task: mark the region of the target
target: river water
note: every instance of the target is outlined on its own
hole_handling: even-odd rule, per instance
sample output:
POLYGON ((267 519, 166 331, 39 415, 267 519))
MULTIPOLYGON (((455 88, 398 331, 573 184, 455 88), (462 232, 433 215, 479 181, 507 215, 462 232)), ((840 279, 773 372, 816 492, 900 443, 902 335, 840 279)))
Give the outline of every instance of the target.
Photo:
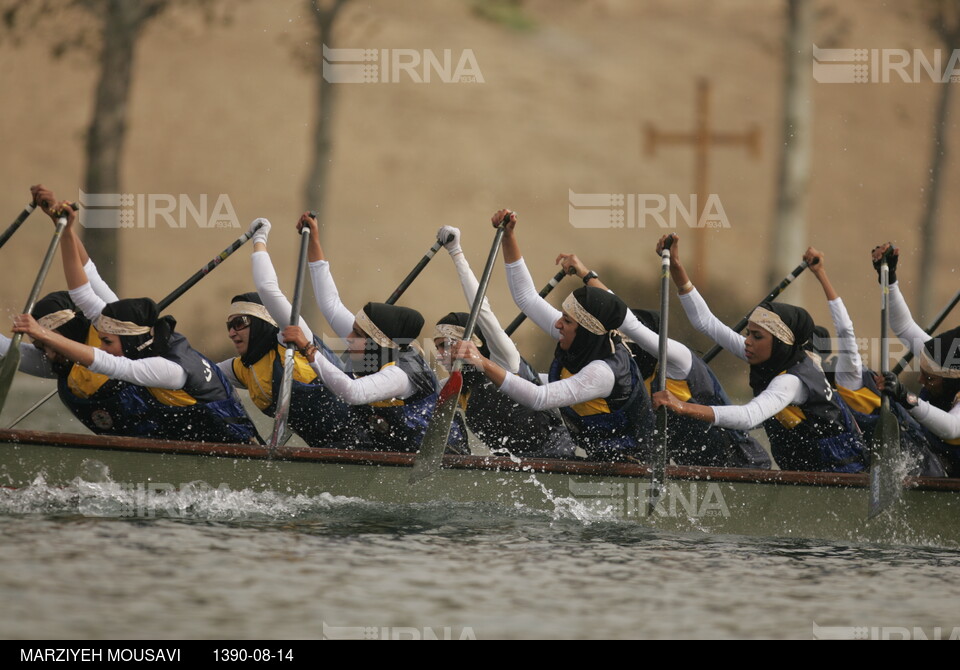
MULTIPOLYGON (((960 637, 960 550, 933 547, 835 544, 807 540, 668 533, 650 530, 634 522, 577 514, 565 508, 546 513, 512 506, 443 503, 396 505, 328 495, 308 497, 272 492, 184 489, 155 498, 79 480, 66 489, 39 482, 23 490, 0 489, 0 637, 7 639, 285 639, 716 638, 960 637), (136 516, 115 513, 134 505, 136 516)), ((54 401, 20 427, 71 430, 54 401)), ((30 385, 3 413, 4 426, 39 393, 30 385)))

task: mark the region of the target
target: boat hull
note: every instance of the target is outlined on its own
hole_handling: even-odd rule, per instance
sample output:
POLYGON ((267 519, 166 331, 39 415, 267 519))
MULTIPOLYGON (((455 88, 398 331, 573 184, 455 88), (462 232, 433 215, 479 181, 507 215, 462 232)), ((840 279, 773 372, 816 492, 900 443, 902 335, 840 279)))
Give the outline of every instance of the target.
POLYGON ((644 465, 570 462, 547 459, 516 461, 504 457, 444 456, 444 467, 425 481, 410 486, 408 480, 414 460, 413 454, 297 448, 285 449, 271 460, 264 448, 244 445, 215 445, 21 431, 0 431, 0 486, 27 488, 40 477, 45 486, 68 486, 78 481, 108 482, 134 490, 163 491, 201 482, 215 489, 273 491, 282 494, 314 496, 325 494, 389 503, 419 503, 437 501, 496 504, 591 520, 630 520, 658 530, 960 548, 960 479, 907 479, 903 499, 892 511, 866 521, 869 486, 865 475, 678 467, 668 467, 669 488, 663 501, 650 517, 645 514, 650 472, 644 465))

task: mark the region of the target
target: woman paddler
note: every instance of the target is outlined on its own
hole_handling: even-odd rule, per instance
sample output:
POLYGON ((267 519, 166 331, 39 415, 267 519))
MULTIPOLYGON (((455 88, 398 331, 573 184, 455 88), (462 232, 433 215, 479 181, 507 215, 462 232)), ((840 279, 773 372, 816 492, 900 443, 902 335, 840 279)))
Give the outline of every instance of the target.
POLYGON ((320 243, 316 219, 305 212, 297 224, 298 232, 305 224, 311 231, 308 255, 315 295, 320 309, 337 335, 346 340, 349 366, 346 372, 322 355, 298 326, 287 326, 283 332, 284 342, 293 342, 310 363, 327 388, 351 407, 350 417, 354 443, 356 447, 395 451, 417 451, 436 403, 438 385, 436 377, 423 358, 417 341, 425 321, 420 313, 410 308, 370 302, 353 315, 342 303, 320 243))
POLYGON ((516 214, 508 210, 500 210, 492 218, 495 228, 509 215, 503 240, 503 251, 508 283, 517 306, 545 332, 558 341, 554 359, 548 375, 549 383, 539 386, 508 371, 482 354, 473 342, 463 341, 455 345, 453 355, 480 370, 506 395, 517 403, 537 411, 560 408, 574 440, 592 460, 644 460, 644 440, 652 431, 652 414, 649 400, 632 357, 615 329, 623 322, 629 309, 618 297, 600 288, 585 286, 573 292, 563 303, 563 311, 557 310, 539 296, 523 260, 515 234, 516 214))
POLYGON ((28 335, 41 346, 95 373, 133 385, 132 392, 124 393, 111 418, 132 420, 143 429, 142 435, 161 439, 218 442, 249 442, 255 433, 253 426, 235 395, 215 364, 191 348, 185 338, 174 331, 176 321, 170 316, 160 318, 156 303, 149 299, 128 299, 108 303, 96 294, 83 272, 75 230, 76 214, 65 202, 58 207, 68 213, 68 223, 61 242, 64 267, 71 298, 96 329, 100 340, 99 348, 75 341, 39 324, 30 314, 15 317, 14 331, 28 335))
MULTIPOLYGON (((745 431, 718 427, 681 417, 671 423, 668 432, 670 458, 677 464, 722 467, 740 467, 769 469, 772 465, 769 453, 745 431)), ((667 388, 679 398, 705 405, 726 405, 731 403, 719 381, 707 365, 687 347, 678 341, 669 339, 667 350, 667 388)), ((624 340, 634 357, 649 394, 658 369, 660 312, 645 309, 631 309, 617 330, 625 336, 624 340)), ((582 279, 591 277, 589 285, 608 290, 601 280, 574 254, 560 254, 558 261, 567 273, 571 271, 582 279)))
MULTIPOLYGON (((268 416, 273 417, 276 411, 277 396, 281 383, 285 351, 278 323, 289 323, 292 306, 280 289, 276 273, 267 249, 267 242, 271 225, 266 218, 258 218, 251 225, 254 252, 252 256, 253 276, 257 291, 235 296, 228 309, 227 332, 239 356, 218 364, 227 379, 237 388, 246 389, 255 405, 268 416)), ((348 422, 348 407, 324 386, 310 364, 300 352, 296 352, 289 416, 289 427, 311 447, 332 447, 350 437, 344 432, 348 422)), ((300 326, 306 338, 332 362, 338 363, 338 359, 310 329, 302 317, 300 326)))
MULTIPOLYGON (((492 381, 471 366, 463 370, 463 391, 460 397, 461 408, 467 427, 491 450, 505 449, 511 454, 530 457, 574 458, 576 447, 557 411, 535 411, 515 402, 499 391, 492 381)), ((480 353, 505 369, 536 385, 541 385, 539 377, 530 364, 522 358, 516 346, 502 328, 485 297, 482 303, 475 332, 472 338, 480 353)), ((460 229, 444 225, 438 232, 438 240, 442 242, 453 261, 468 305, 472 307, 479 285, 463 253, 460 242, 460 229)), ((449 369, 451 361, 448 350, 452 343, 463 339, 469 316, 466 312, 451 312, 437 322, 434 333, 434 344, 440 356, 440 363, 449 369)), ((458 422, 454 424, 458 431, 451 433, 452 447, 467 454, 465 427, 458 422)))
MULTIPOLYGON (((881 387, 889 389, 892 396, 924 427, 930 447, 939 456, 949 477, 960 477, 960 326, 931 337, 916 323, 900 290, 896 275, 899 249, 895 248, 889 261, 890 283, 890 328, 905 343, 919 360, 921 392, 918 396, 908 391, 892 372, 876 380, 881 387)), ((874 264, 879 274, 880 259, 891 248, 888 243, 875 248, 872 253, 874 264)))
MULTIPOLYGON (((827 300, 836 335, 836 355, 829 367, 833 369, 833 385, 851 410, 858 425, 864 432, 864 439, 869 445, 878 424, 881 404, 881 392, 875 381, 876 373, 864 367, 858 348, 853 324, 842 299, 834 288, 828 276, 824 254, 811 246, 804 254, 803 259, 820 284, 827 300)), ((899 424, 901 449, 908 456, 909 462, 907 473, 913 475, 940 477, 946 476, 941 462, 930 449, 924 430, 902 407, 893 402, 892 408, 899 424)), ((832 348, 822 341, 814 346, 818 353, 825 354, 832 348)))
MULTIPOLYGON (((678 288, 681 303, 694 328, 751 365, 750 384, 755 398, 746 405, 711 406, 682 401, 668 390, 654 394, 654 407, 665 405, 673 413, 723 427, 748 431, 762 424, 769 438, 774 459, 781 469, 842 472, 858 472, 864 469, 864 443, 850 412, 841 398, 829 385, 821 368, 807 350, 814 331, 814 322, 806 310, 782 303, 763 303, 751 314, 746 337, 727 327, 714 316, 691 282, 680 260, 679 240, 675 236, 671 252, 671 275, 678 288)), ((663 236, 656 247, 659 254, 667 236, 663 236)))

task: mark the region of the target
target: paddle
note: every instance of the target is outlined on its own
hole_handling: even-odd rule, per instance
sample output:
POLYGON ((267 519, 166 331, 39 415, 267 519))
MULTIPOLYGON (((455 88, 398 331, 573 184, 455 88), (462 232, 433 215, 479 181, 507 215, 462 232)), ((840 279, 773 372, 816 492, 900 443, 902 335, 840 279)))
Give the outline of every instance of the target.
MULTIPOLYGON (((288 426, 289 411, 291 399, 296 347, 295 343, 289 341, 286 345, 283 374, 278 398, 273 431, 267 445, 269 457, 273 457, 277 449, 285 444, 290 438, 292 434, 288 426)), ((295 290, 291 310, 290 325, 295 326, 299 325, 304 280, 307 266, 308 246, 310 237, 310 227, 304 224, 301 228, 301 245, 297 270, 295 290)), ((310 217, 316 219, 316 212, 310 212, 310 217)))
MULTIPOLYGON (((225 260, 246 243, 260 227, 259 225, 253 230, 245 233, 201 268, 170 294, 158 303, 159 311, 164 311, 174 302, 202 279, 215 269, 225 260)), ((12 429, 50 399, 58 393, 55 389, 20 416, 7 427, 12 429)))
POLYGON ((34 203, 29 203, 23 210, 14 221, 2 235, 0 235, 0 248, 2 248, 5 244, 22 225, 36 207, 34 203))
MULTIPOLYGON (((409 484, 414 484, 430 476, 440 468, 447 443, 455 412, 458 405, 463 383, 461 368, 463 362, 458 358, 452 364, 450 376, 440 393, 415 461, 409 480, 409 484)), ((499 225, 483 272, 465 329, 463 340, 468 341, 473 334, 490 280, 495 262, 501 246, 503 236, 510 214, 508 214, 499 225)))
MULTIPOLYGON (((65 213, 61 213, 56 223, 55 231, 32 289, 22 313, 28 314, 33 310, 51 265, 68 218, 65 213)), ((0 363, 0 413, 3 408, 10 391, 14 377, 19 367, 21 356, 19 348, 23 337, 23 333, 16 333, 13 337, 7 354, 0 363)))
MULTIPOLYGON (((809 265, 804 261, 782 280, 777 286, 773 288, 761 302, 769 302, 775 300, 785 288, 791 284, 809 265)), ((709 363, 718 354, 722 351, 722 347, 715 345, 704 355, 702 359, 705 363, 709 363)), ((732 329, 738 333, 744 329, 749 322, 749 317, 752 311, 742 318, 732 329)), ((814 264, 818 263, 820 259, 814 259, 814 264)))
MULTIPOLYGON (((545 287, 539 293, 540 297, 545 298, 558 284, 563 278, 569 274, 575 274, 576 270, 572 265, 566 273, 562 270, 558 271, 545 287)), ((527 317, 525 313, 521 312, 503 331, 509 336, 513 334, 521 324, 525 321, 527 317)))
MULTIPOLYGON (((871 461, 869 474, 870 494, 867 519, 873 518, 896 503, 901 494, 901 486, 896 471, 896 467, 900 454, 900 426, 892 410, 890 396, 885 392, 882 397, 879 420, 870 445, 871 461)), ((881 366, 883 374, 888 371, 889 361, 889 271, 888 260, 892 253, 892 248, 882 257, 880 274, 882 298, 881 315, 881 366)))
MULTIPOLYGON (((443 245, 443 241, 437 240, 408 275, 394 291, 386 301, 386 304, 394 305, 402 295, 413 282, 443 245)), ((452 234, 447 237, 447 242, 451 242, 454 238, 452 234)))
MULTIPOLYGON (((960 303, 960 292, 959 290, 948 304, 925 330, 928 335, 932 335, 935 330, 939 327, 957 304, 960 303)), ((908 351, 892 370, 895 375, 899 376, 911 361, 915 357, 913 351, 908 351)))
MULTIPOLYGON (((666 387, 666 377, 669 315, 669 274, 671 254, 670 249, 675 239, 669 235, 665 240, 661 255, 660 320, 658 351, 658 365, 654 388, 656 392, 664 391, 666 387)), ((666 469, 668 458, 667 432, 668 428, 667 406, 657 408, 656 421, 656 435, 658 439, 655 450, 652 454, 650 495, 648 499, 647 516, 652 515, 666 488, 666 469)))

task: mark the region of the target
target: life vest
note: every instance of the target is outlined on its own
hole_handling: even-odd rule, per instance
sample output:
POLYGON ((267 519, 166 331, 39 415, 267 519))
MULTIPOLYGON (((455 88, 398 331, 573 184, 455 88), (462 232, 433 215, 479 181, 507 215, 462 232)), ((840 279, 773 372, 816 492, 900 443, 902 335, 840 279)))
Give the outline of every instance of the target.
MULTIPOLYGON (((676 464, 721 467, 744 467, 762 469, 771 469, 772 465, 769 453, 746 431, 718 427, 706 422, 670 413, 667 424, 668 450, 671 458, 676 464)), ((666 388, 682 401, 711 406, 731 405, 731 401, 711 369, 698 357, 694 356, 690 372, 686 380, 666 379, 666 388)), ((649 393, 657 373, 656 368, 653 373, 644 383, 649 393)))
MULTIPOLYGON (((575 446, 559 412, 550 410, 536 411, 518 404, 505 394, 481 372, 471 368, 463 372, 464 388, 461 397, 461 407, 464 411, 467 427, 492 450, 505 448, 515 455, 570 458, 574 456, 575 446)), ((537 385, 542 385, 539 377, 530 365, 522 358, 517 376, 537 385)))
MULTIPOLYGON (((923 426, 924 433, 931 449, 939 458, 946 472, 948 477, 960 477, 960 438, 951 440, 945 440, 923 426)), ((960 394, 949 404, 934 404, 944 411, 949 411, 960 402, 960 394)), ((921 389, 919 398, 930 403, 930 397, 926 389, 921 389)))
MULTIPOLYGON (((311 447, 325 447, 341 441, 346 437, 344 431, 349 422, 349 407, 326 387, 304 357, 295 352, 288 425, 298 435, 311 447)), ((247 389, 254 404, 269 417, 275 416, 277 400, 275 389, 279 389, 282 382, 286 349, 279 345, 249 367, 244 365, 239 357, 234 359, 232 364, 234 375, 247 389)), ((340 366, 340 361, 319 338, 315 336, 314 343, 323 356, 340 366)))
POLYGON ((838 472, 859 472, 865 469, 866 458, 864 441, 849 409, 841 396, 830 387, 822 370, 813 360, 805 356, 801 361, 781 374, 790 374, 798 378, 806 390, 808 399, 802 406, 791 405, 762 424, 769 438, 774 459, 783 470, 838 472))
MULTIPOLYGON (((899 403, 891 402, 890 407, 899 424, 900 443, 902 452, 907 455, 909 462, 907 473, 912 476, 945 477, 946 473, 940 460, 930 447, 929 440, 925 430, 899 403)), ((842 386, 835 387, 850 410, 856 422, 863 432, 864 442, 870 444, 879 421, 879 415, 882 399, 881 393, 876 385, 872 370, 862 370, 862 387, 855 391, 842 386)))
POLYGON ((181 366, 187 374, 187 381, 182 389, 174 390, 146 387, 143 395, 158 426, 158 434, 152 436, 163 439, 223 443, 246 443, 256 434, 255 429, 234 391, 216 364, 192 348, 182 335, 175 333, 170 337, 168 350, 162 357, 181 366))
POLYGON ((435 375, 418 352, 410 347, 398 352, 398 359, 383 366, 381 370, 395 364, 409 377, 416 389, 415 393, 406 399, 396 398, 364 405, 350 407, 353 446, 388 451, 418 451, 436 404, 438 393, 438 383, 435 375))
MULTIPOLYGON (((561 413, 573 439, 587 454, 591 460, 606 460, 645 459, 648 445, 645 441, 653 430, 653 416, 649 397, 642 382, 638 368, 626 346, 619 344, 613 354, 603 360, 613 371, 615 378, 614 388, 608 396, 561 408, 561 413)), ((561 365, 559 359, 554 359, 548 377, 551 382, 559 381, 573 375, 561 365)))
MULTIPOLYGON (((74 364, 64 373, 58 374, 57 383, 58 395, 61 401, 80 422, 95 434, 134 437, 154 437, 158 429, 141 387, 96 373, 78 364, 74 364)), ((98 349, 101 343, 96 330, 91 326, 85 344, 98 349)))

